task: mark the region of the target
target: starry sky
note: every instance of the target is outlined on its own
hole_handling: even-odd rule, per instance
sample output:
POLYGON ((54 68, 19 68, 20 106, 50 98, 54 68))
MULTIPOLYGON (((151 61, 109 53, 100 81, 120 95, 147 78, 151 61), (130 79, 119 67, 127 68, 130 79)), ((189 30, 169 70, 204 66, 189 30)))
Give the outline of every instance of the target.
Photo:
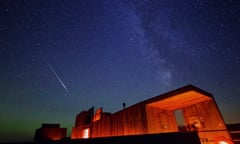
POLYGON ((104 111, 113 113, 121 109, 123 101, 128 106, 149 98, 189 84, 199 87, 213 94, 226 122, 231 123, 240 122, 240 111, 239 107, 240 95, 240 1, 236 0, 173 0, 169 1, 163 0, 82 0, 0 0, 0 138, 0 142, 9 141, 27 141, 32 139, 36 128, 40 127, 42 123, 60 123, 62 127, 67 127, 69 135, 76 116, 81 110, 88 110, 91 106, 102 107, 104 111))

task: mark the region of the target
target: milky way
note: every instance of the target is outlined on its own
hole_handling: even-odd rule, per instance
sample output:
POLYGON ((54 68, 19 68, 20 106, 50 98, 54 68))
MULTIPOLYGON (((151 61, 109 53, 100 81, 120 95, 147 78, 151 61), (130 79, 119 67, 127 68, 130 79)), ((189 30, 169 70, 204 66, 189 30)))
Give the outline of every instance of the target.
POLYGON ((146 0, 142 1, 134 0, 111 1, 113 0, 96 1, 62 0, 58 1, 38 0, 33 1, 23 0, 0 0, 0 7, 0 91, 1 95, 0 106, 0 141, 16 141, 31 140, 36 128, 40 127, 41 123, 61 123, 62 127, 67 127, 70 134, 76 114, 93 106, 102 107, 104 111, 115 112, 121 109, 123 101, 128 106, 141 101, 168 91, 190 84, 194 85, 208 91, 213 94, 226 122, 239 122, 240 80, 240 14, 240 1, 234 0, 203 1, 199 0, 175 0, 171 1, 159 0, 146 0), (46 58, 51 67, 46 63, 46 58), (61 76, 61 79, 55 78, 61 76))

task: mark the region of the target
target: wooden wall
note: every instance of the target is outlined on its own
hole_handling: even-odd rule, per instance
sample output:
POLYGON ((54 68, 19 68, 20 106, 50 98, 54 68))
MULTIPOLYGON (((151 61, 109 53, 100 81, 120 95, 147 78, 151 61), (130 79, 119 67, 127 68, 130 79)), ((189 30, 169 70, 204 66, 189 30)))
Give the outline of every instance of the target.
POLYGON ((72 128, 71 139, 78 139, 83 138, 83 131, 84 129, 82 127, 78 126, 79 127, 74 127, 72 128))
POLYGON ((198 129, 199 130, 226 130, 226 128, 225 124, 217 107, 213 100, 209 100, 211 101, 207 101, 200 103, 196 104, 183 108, 183 113, 185 120, 187 124, 192 124, 195 120, 195 122, 199 121, 201 125, 198 129))
POLYGON ((173 132, 177 132, 178 130, 178 128, 176 120, 174 113, 174 111, 164 110, 163 110, 159 108, 150 106, 146 106, 147 116, 147 121, 148 133, 156 133, 173 132))
POLYGON ((210 143, 208 144, 214 143, 215 139, 219 137, 224 137, 228 139, 230 139, 230 137, 229 133, 226 128, 225 122, 224 122, 220 112, 213 98, 212 100, 211 100, 196 104, 183 108, 183 113, 187 127, 189 131, 198 131, 199 136, 201 140, 210 143), (198 126, 194 128, 193 129, 194 122, 198 126))
POLYGON ((93 123, 92 128, 92 137, 98 137, 113 136, 132 135, 142 134, 146 134, 147 130, 146 118, 145 107, 143 104, 138 104, 118 112, 109 116, 106 116, 102 117, 102 119, 93 123))

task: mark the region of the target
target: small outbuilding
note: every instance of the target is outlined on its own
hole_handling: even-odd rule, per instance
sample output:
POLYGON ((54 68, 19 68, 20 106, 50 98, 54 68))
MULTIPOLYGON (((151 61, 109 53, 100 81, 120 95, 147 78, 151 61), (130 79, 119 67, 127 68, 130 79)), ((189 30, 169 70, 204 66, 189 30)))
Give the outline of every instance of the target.
POLYGON ((52 141, 61 140, 65 138, 66 138, 67 128, 60 128, 60 124, 42 124, 41 128, 37 129, 35 133, 34 140, 37 141, 52 141))

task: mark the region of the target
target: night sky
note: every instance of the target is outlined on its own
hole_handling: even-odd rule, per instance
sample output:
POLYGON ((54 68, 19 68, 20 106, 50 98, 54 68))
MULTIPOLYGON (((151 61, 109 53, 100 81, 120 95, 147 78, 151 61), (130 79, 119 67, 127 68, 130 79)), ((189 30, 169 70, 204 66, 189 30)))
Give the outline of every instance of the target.
POLYGON ((60 123, 62 127, 68 128, 68 135, 74 125, 75 117, 81 110, 88 110, 91 106, 102 107, 104 111, 113 113, 122 109, 123 101, 128 106, 149 98, 189 84, 199 87, 213 94, 226 122, 231 123, 240 122, 240 110, 239 106, 240 98, 240 1, 236 0, 171 0, 146 0, 142 1, 136 0, 28 0, 0 0, 0 142, 7 141, 19 141, 32 140, 36 128, 40 127, 42 123, 60 123))

